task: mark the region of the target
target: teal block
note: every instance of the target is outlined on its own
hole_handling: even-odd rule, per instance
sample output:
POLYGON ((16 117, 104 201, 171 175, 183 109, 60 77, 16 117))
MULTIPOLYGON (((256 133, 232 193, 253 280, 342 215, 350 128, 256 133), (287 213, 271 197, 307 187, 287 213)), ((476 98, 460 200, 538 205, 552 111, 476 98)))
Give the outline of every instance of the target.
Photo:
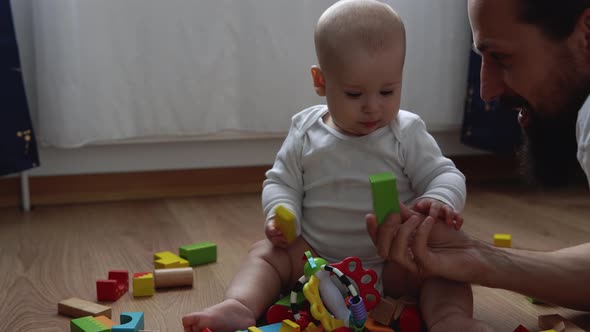
POLYGON ((179 256, 189 261, 190 266, 195 266, 209 263, 216 262, 217 258, 217 248, 216 244, 209 242, 202 242, 199 243, 181 246, 179 249, 179 256))
POLYGON ((78 318, 70 321, 70 331, 73 332, 110 332, 111 328, 103 325, 103 324, 97 321, 91 316, 87 316, 85 317, 78 318))
POLYGON ((112 328, 112 332, 136 332, 144 329, 144 312, 124 312, 120 314, 120 319, 121 325, 113 326, 112 328))
MULTIPOLYGON (((280 323, 276 323, 269 325, 258 327, 262 332, 279 332, 279 331, 282 326, 282 322, 278 322, 280 323)), ((242 332, 248 332, 248 330, 242 330, 242 332)))
POLYGON ((378 224, 382 224, 387 216, 391 213, 399 213, 400 210, 398 194, 395 176, 391 173, 380 173, 378 174, 370 175, 369 178, 371 185, 374 211, 376 215, 378 224))

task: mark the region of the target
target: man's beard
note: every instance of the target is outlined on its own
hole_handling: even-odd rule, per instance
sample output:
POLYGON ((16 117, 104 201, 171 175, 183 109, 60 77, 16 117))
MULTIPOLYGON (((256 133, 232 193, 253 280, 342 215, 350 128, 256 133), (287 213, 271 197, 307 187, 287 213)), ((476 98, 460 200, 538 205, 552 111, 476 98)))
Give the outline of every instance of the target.
POLYGON ((588 84, 574 93, 571 89, 567 97, 547 105, 546 109, 536 110, 523 98, 519 96, 512 96, 500 97, 498 101, 504 107, 522 111, 524 125, 522 129, 523 135, 523 143, 517 153, 520 161, 520 170, 521 174, 529 184, 547 188, 555 188, 578 183, 586 183, 584 173, 577 159, 577 153, 578 147, 576 137, 577 114, 588 95, 588 84))
POLYGON ((577 66, 574 56, 566 50, 557 56, 559 65, 553 66, 553 72, 546 75, 553 79, 539 86, 543 91, 537 91, 539 97, 535 108, 521 96, 510 96, 500 97, 498 101, 506 107, 519 110, 524 117, 519 117, 523 130, 523 143, 518 153, 521 164, 521 171, 530 184, 552 188, 573 184, 587 184, 586 177, 577 159, 578 148, 576 134, 578 112, 590 94, 590 75, 588 71, 581 71, 582 66, 577 66))
POLYGON ((528 183, 547 188, 555 188, 577 183, 587 183, 583 180, 585 176, 577 159, 577 148, 576 131, 577 111, 565 110, 550 116, 542 116, 535 112, 530 112, 527 126, 523 130, 523 143, 518 154, 521 165, 521 172, 528 183))

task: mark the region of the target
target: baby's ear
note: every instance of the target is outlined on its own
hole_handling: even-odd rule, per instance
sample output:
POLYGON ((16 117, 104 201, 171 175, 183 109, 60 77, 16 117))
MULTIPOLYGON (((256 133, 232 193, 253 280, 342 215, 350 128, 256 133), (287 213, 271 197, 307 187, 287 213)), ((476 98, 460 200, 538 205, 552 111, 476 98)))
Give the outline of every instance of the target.
POLYGON ((319 66, 315 65, 311 67, 311 73, 315 90, 318 95, 319 96, 324 97, 326 94, 325 80, 324 75, 322 71, 319 66))

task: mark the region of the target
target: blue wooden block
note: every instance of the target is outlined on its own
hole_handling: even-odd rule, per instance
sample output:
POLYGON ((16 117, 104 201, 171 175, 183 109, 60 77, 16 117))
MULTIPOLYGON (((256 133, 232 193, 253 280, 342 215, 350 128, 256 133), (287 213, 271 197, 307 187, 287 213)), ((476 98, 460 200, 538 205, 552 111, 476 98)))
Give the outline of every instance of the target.
POLYGON ((112 332, 136 332, 144 329, 144 312, 124 312, 120 314, 120 319, 121 325, 115 326, 112 327, 112 332))
MULTIPOLYGON (((280 329, 282 325, 282 322, 278 322, 280 323, 276 323, 269 325, 258 327, 257 328, 261 330, 263 332, 279 332, 280 329)), ((248 330, 244 330, 241 332, 248 332, 248 330)))

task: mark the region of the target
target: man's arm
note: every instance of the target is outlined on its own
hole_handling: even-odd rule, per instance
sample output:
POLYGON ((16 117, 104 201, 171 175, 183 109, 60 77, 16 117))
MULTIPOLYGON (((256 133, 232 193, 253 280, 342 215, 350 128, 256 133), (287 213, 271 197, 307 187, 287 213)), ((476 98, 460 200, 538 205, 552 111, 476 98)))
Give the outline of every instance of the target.
POLYGON ((482 280, 474 280, 475 283, 489 287, 505 289, 528 295, 546 302, 578 310, 590 311, 590 243, 585 244, 550 252, 539 252, 506 248, 499 248, 483 243, 479 243, 481 256, 486 259, 490 273, 486 275, 481 275, 482 280))
MULTIPOLYGON (((436 223, 432 217, 426 217, 423 221, 421 216, 401 213, 401 215, 390 215, 383 224, 392 229, 381 242, 388 244, 382 251, 388 253, 387 258, 394 261, 415 273, 428 277, 436 276, 462 282, 477 284, 488 287, 506 289, 530 296, 549 303, 578 310, 590 311, 590 243, 550 252, 540 252, 496 247, 473 238, 442 223, 436 223), (408 255, 408 248, 412 248, 412 254, 408 255)), ((366 217, 369 233, 377 244, 377 236, 382 230, 378 231, 372 215, 366 217)))

